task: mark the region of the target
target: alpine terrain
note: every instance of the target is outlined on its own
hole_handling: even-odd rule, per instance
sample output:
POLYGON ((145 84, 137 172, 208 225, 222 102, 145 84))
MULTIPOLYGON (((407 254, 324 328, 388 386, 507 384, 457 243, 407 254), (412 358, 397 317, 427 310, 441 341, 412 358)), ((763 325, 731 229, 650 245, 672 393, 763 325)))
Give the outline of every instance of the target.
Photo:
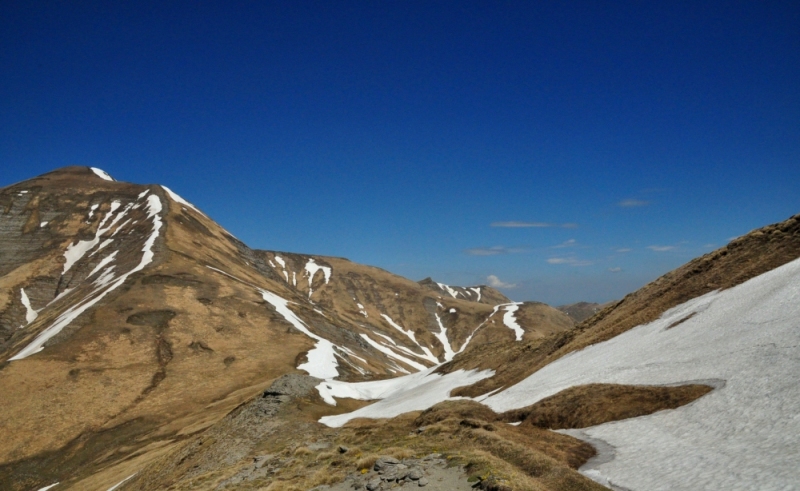
POLYGON ((800 393, 800 267, 800 215, 750 233, 667 274, 617 302, 553 307, 537 302, 513 302, 490 286, 452 286, 427 278, 417 283, 377 268, 334 257, 251 249, 167 186, 120 183, 98 168, 68 167, 0 189, 0 429, 0 489, 27 491, 209 489, 327 490, 415 488, 513 490, 800 489, 800 422, 796 408, 800 393))

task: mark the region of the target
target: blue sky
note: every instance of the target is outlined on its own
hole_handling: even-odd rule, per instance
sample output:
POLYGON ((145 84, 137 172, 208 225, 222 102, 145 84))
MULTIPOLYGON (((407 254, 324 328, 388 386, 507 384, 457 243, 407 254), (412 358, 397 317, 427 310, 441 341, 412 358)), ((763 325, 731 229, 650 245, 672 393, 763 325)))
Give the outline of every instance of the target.
POLYGON ((98 166, 120 180, 168 185, 252 247, 346 257, 418 280, 427 276, 457 285, 496 282, 511 299, 558 303, 612 300, 743 233, 800 212, 800 5, 795 2, 472 2, 466 1, 276 2, 74 2, 3 1, 0 14, 0 186, 67 165, 98 166))

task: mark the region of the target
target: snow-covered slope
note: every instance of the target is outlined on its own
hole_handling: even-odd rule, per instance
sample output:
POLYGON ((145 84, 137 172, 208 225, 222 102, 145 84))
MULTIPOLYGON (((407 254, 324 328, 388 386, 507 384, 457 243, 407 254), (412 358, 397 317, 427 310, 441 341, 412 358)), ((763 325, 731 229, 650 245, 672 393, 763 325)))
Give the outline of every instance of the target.
POLYGON ((613 460, 591 468, 586 474, 631 490, 800 490, 799 414, 800 388, 796 378, 800 370, 800 259, 727 290, 711 292, 667 311, 659 320, 633 329, 610 340, 564 356, 518 384, 483 401, 495 411, 504 411, 529 405, 569 387, 588 383, 649 384, 680 384, 709 380, 722 386, 710 394, 682 408, 584 429, 586 436, 607 442, 614 450, 613 460))

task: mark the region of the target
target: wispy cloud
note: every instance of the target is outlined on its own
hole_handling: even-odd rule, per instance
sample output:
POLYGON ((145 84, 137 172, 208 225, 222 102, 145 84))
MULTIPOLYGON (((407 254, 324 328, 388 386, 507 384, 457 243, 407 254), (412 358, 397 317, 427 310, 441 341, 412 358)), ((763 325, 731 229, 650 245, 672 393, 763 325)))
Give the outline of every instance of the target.
POLYGON ((625 253, 630 252, 633 250, 630 248, 619 248, 615 250, 615 252, 620 253, 625 253))
POLYGON ((591 261, 581 260, 574 257, 555 257, 547 259, 548 264, 562 264, 572 266, 588 266, 594 264, 591 261))
POLYGON ((487 278, 488 285, 494 288, 509 289, 514 288, 518 285, 515 284, 507 283, 500 280, 497 276, 493 275, 489 275, 487 278))
POLYGON ((566 248, 573 247, 577 245, 577 241, 574 239, 570 239, 558 245, 554 246, 551 247, 553 248, 566 248))
POLYGON ((673 246, 664 246, 653 245, 646 247, 649 249, 655 252, 664 252, 673 250, 677 247, 673 246))
POLYGON ((609 269, 608 267, 608 271, 614 273, 622 272, 623 271, 621 267, 610 267, 609 269))
POLYGON ((492 246, 494 247, 481 247, 466 249, 464 252, 469 255, 478 256, 490 256, 508 254, 514 254, 527 252, 527 249, 518 247, 492 246))
POLYGON ((651 203, 648 201, 636 199, 626 199, 619 202, 618 206, 626 208, 639 207, 647 206, 651 203))
POLYGON ((492 227, 511 228, 546 228, 550 227, 571 228, 577 228, 579 224, 573 223, 566 223, 560 224, 544 222, 511 221, 500 221, 498 222, 493 222, 489 225, 492 227))

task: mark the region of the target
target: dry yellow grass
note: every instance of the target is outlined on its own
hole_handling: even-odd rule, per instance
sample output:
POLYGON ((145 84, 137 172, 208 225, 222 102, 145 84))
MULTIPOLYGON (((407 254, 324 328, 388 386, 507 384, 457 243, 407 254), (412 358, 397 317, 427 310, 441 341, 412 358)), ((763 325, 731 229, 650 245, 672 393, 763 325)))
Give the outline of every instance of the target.
POLYGON ((500 418, 508 422, 521 421, 543 428, 556 429, 588 427, 608 422, 650 414, 657 411, 676 408, 689 403, 713 390, 710 386, 694 384, 670 387, 654 386, 635 386, 611 384, 591 384, 569 388, 542 400, 533 405, 503 413, 500 418))

